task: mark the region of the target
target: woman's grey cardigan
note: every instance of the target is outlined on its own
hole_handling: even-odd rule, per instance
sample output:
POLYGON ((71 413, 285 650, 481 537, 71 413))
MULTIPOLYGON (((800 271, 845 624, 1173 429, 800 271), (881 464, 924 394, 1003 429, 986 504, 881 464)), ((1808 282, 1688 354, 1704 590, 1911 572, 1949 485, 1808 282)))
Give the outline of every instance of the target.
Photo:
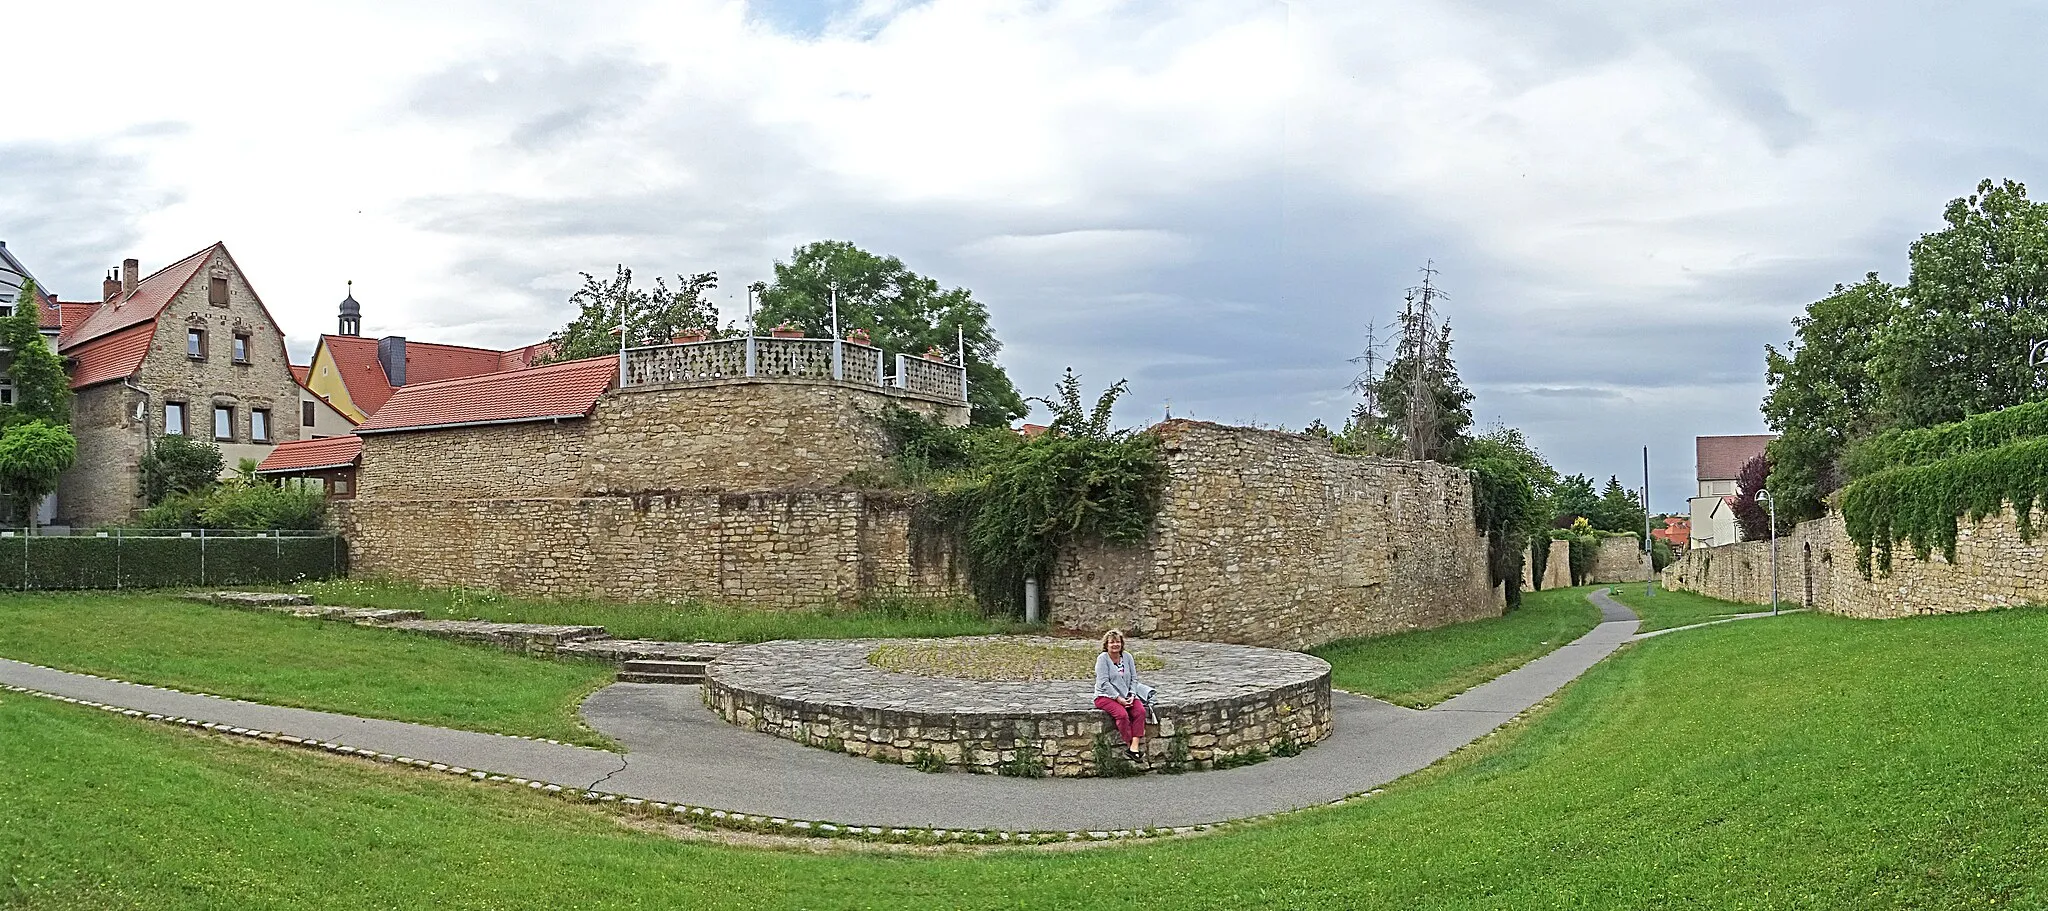
POLYGON ((1123 652, 1121 663, 1112 663, 1107 651, 1099 652, 1095 669, 1096 681, 1094 695, 1120 699, 1140 694, 1134 656, 1128 651, 1123 652))

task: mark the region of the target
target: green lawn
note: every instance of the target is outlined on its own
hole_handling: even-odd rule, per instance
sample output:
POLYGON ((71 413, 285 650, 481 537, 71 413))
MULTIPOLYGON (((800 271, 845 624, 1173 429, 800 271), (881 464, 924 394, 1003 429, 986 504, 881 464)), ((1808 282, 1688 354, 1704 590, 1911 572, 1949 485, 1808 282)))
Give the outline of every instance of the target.
POLYGON ((255 701, 481 731, 526 735, 601 746, 610 742, 582 726, 575 709, 585 695, 611 681, 615 668, 600 662, 537 660, 491 648, 339 623, 246 612, 186 602, 162 593, 0 593, 0 656, 70 670, 255 701))
MULTIPOLYGON (((1613 597, 1636 612, 1641 619, 1640 632, 1680 627, 1724 618, 1731 615, 1769 610, 1769 606, 1729 602, 1686 591, 1667 591, 1659 587, 1654 594, 1646 596, 1643 584, 1637 584, 1611 586, 1613 597)), ((1790 608, 1798 605, 1781 602, 1781 608, 1790 608)))
POLYGON ((1300 813, 1207 837, 1086 850, 880 856, 700 845, 633 831, 592 809, 493 787, 173 730, 28 697, 0 693, 0 763, 16 784, 0 804, 0 905, 56 909, 346 906, 352 908, 1149 908, 1516 909, 2033 908, 2048 904, 2048 791, 2041 778, 2048 747, 2048 611, 2009 612, 1878 622, 1802 614, 1769 624, 1732 624, 1639 643, 1597 667, 1536 718, 1360 803, 1300 813))
POLYGON ((970 601, 884 597, 856 607, 774 610, 697 603, 623 603, 587 600, 527 600, 480 589, 423 587, 400 582, 346 579, 298 584, 292 590, 312 595, 323 605, 422 610, 429 619, 479 619, 502 622, 601 625, 614 637, 672 641, 754 642, 791 638, 938 637, 1003 633, 1028 629, 1005 620, 985 617, 970 601))
POLYGON ((1599 611, 1586 600, 1587 587, 1524 593, 1522 607, 1501 617, 1428 630, 1336 642, 1311 651, 1331 663, 1333 687, 1412 707, 1428 707, 1535 659, 1591 630, 1599 621, 1599 611))

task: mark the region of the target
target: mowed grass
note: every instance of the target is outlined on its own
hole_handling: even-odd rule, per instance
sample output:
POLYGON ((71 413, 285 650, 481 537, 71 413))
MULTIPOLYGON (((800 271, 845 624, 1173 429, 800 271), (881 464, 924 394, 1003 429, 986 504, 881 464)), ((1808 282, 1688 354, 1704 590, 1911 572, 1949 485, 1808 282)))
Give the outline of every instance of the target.
POLYGON ((347 906, 353 908, 1097 908, 1520 909, 2033 908, 2048 904, 2048 793, 2041 776, 2048 749, 2048 612, 2012 612, 1879 622, 1799 614, 1774 623, 1734 623, 1633 645, 1588 673, 1544 713, 1366 801, 1299 813, 1209 836, 1079 851, 1030 850, 881 856, 705 845, 638 832, 591 808, 493 787, 165 728, 0 692, 0 763, 17 783, 0 807, 0 905, 59 909, 347 906))
POLYGON ((1521 607, 1501 617, 1412 632, 1336 642, 1311 651, 1332 664, 1332 687, 1412 707, 1428 707, 1535 659, 1591 630, 1599 621, 1599 611, 1585 599, 1589 588, 1569 588, 1524 593, 1521 607))
MULTIPOLYGON (((1762 606, 1725 601, 1690 592, 1665 590, 1659 587, 1653 595, 1646 595, 1644 586, 1639 583, 1610 586, 1612 597, 1636 612, 1641 619, 1640 632, 1673 628, 1722 619, 1732 615, 1770 610, 1768 604, 1762 606)), ((1788 609, 1799 605, 1781 601, 1781 609, 1788 609)))
POLYGON ((266 703, 489 732, 534 736, 605 747, 610 742, 580 724, 575 709, 585 695, 611 681, 615 668, 600 662, 538 660, 490 648, 341 623, 246 612, 182 601, 163 593, 0 593, 0 657, 69 670, 266 703))
POLYGON ((395 581, 346 579, 298 584, 294 589, 325 605, 420 610, 430 619, 474 619, 521 623, 602 625, 612 637, 687 642, 756 642, 783 639, 938 637, 1016 632, 1032 629, 1002 618, 986 617, 971 601, 912 598, 879 598, 858 606, 776 610, 699 603, 625 603, 575 599, 553 600, 521 599, 482 589, 426 587, 395 581))

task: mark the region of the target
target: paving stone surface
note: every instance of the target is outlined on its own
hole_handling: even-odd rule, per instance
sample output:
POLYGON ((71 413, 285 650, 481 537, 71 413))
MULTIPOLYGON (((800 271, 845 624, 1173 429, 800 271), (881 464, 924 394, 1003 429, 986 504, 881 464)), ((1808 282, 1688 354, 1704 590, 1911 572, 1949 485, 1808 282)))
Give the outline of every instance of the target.
POLYGON ((623 662, 633 660, 709 661, 719 657, 736 646, 730 643, 682 642, 636 639, 591 639, 565 643, 557 648, 557 654, 623 662))

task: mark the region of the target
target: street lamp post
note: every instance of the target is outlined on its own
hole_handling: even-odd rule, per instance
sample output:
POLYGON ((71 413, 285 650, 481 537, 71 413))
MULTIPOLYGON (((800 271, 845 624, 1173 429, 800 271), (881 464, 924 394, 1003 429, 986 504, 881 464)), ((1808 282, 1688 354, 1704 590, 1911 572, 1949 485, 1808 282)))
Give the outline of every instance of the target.
POLYGON ((1769 509, 1770 541, 1770 557, 1772 580, 1772 612, 1775 617, 1779 611, 1779 583, 1775 513, 1775 502, 1768 490, 1757 492, 1756 499, 1765 503, 1769 509))

